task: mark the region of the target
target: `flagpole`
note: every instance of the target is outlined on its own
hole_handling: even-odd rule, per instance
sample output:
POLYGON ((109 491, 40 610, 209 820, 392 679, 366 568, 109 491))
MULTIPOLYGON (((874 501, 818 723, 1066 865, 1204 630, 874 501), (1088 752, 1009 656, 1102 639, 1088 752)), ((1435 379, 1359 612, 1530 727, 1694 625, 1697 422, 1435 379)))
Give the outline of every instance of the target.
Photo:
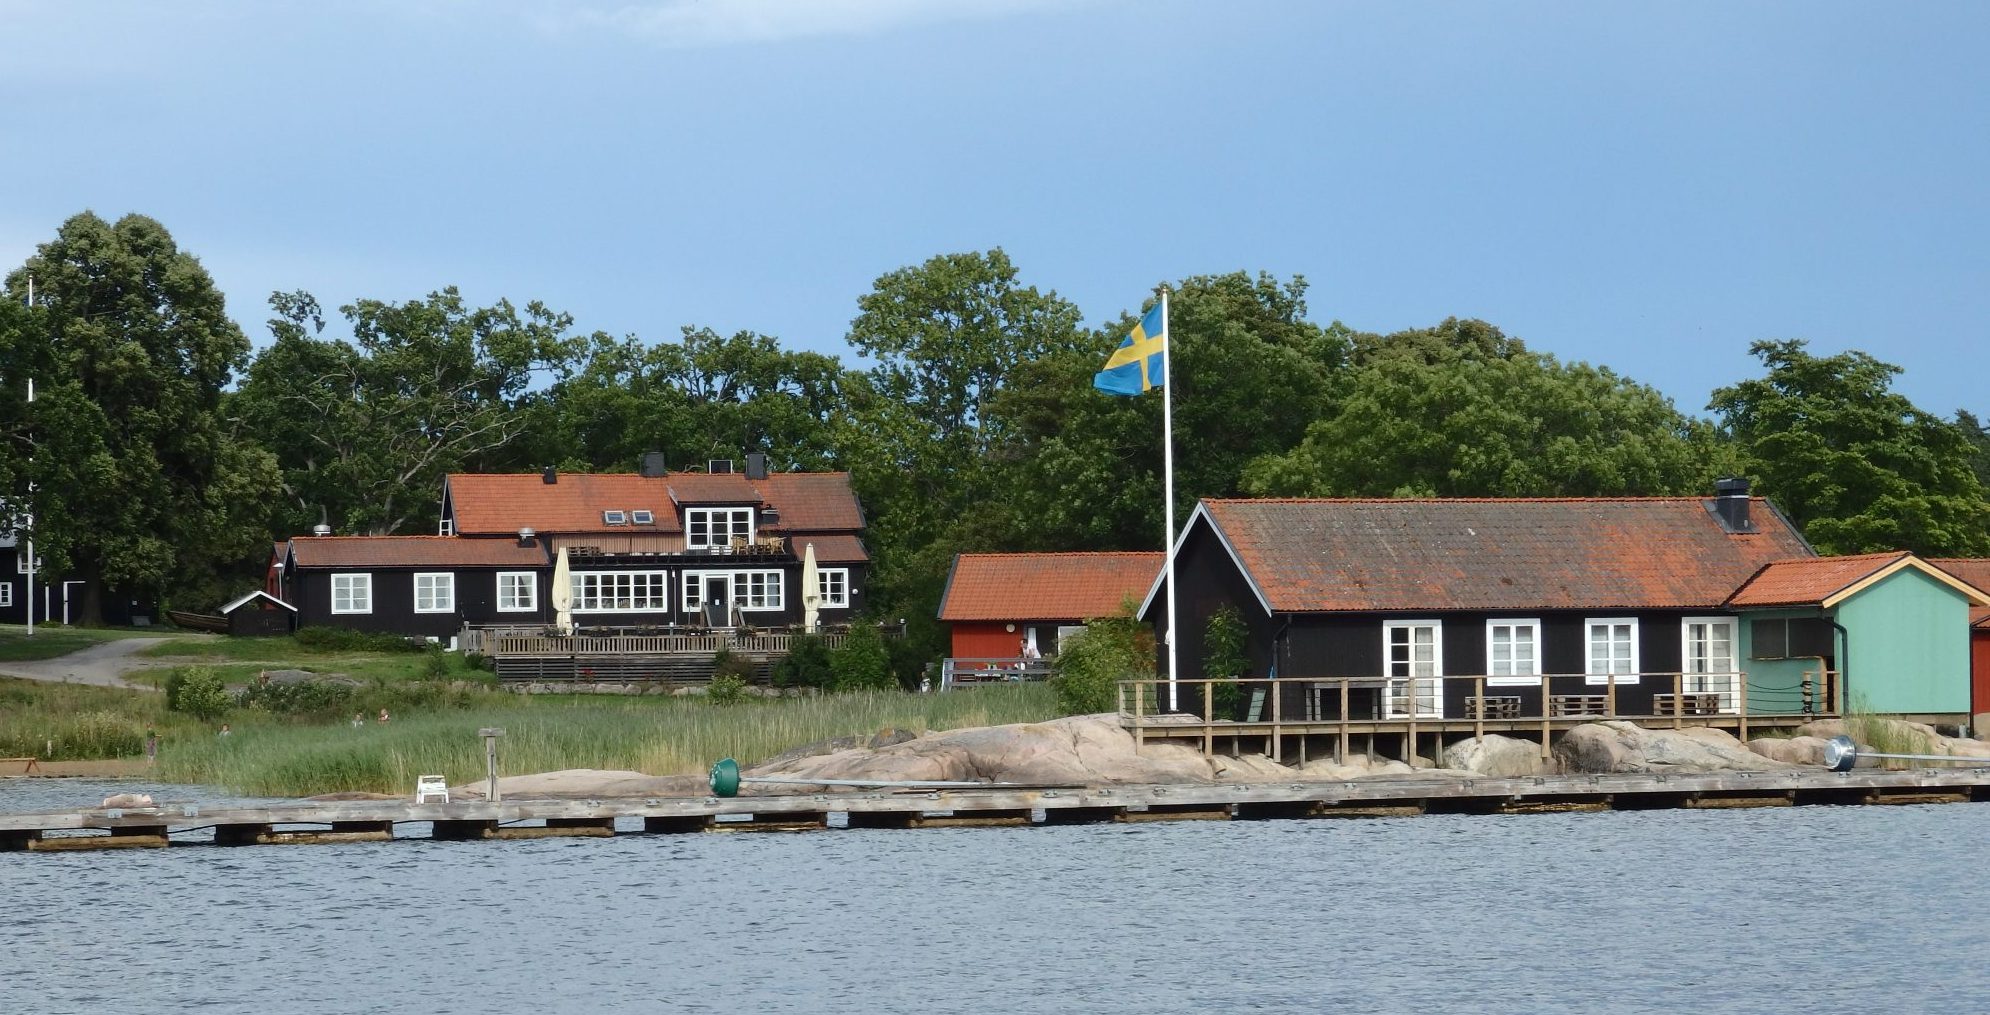
POLYGON ((1162 315, 1162 332, 1167 342, 1163 380, 1164 398, 1164 544, 1166 576, 1168 621, 1167 629, 1168 709, 1172 712, 1178 710, 1176 633, 1177 629, 1176 590, 1174 562, 1175 529, 1172 436, 1172 399, 1175 344, 1169 321, 1168 289, 1164 286, 1159 289, 1162 315))

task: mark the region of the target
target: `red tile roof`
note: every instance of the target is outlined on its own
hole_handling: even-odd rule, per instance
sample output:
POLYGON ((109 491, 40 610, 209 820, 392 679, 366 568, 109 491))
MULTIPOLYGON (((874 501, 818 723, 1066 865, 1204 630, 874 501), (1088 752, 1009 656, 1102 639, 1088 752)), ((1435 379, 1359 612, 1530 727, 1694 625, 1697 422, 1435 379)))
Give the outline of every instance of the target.
POLYGON ((763 527, 770 534, 810 531, 859 531, 865 524, 847 473, 778 473, 761 480, 749 480, 742 474, 684 473, 652 478, 634 474, 559 474, 556 483, 546 484, 540 474, 453 474, 445 481, 449 505, 459 534, 511 534, 526 526, 542 533, 584 533, 681 532, 679 506, 734 504, 773 507, 780 514, 779 522, 763 527), (655 524, 610 526, 603 521, 604 510, 650 510, 655 524))
POLYGON ((1130 597, 1137 603, 1157 577, 1164 558, 1160 552, 965 554, 957 556, 938 615, 943 621, 1014 620, 1082 620, 1121 614, 1122 602, 1130 597))
POLYGON ((1273 612, 1716 608, 1764 563, 1815 554, 1767 500, 1750 498, 1755 533, 1728 534, 1711 511, 1711 498, 1498 499, 1205 500, 1200 508, 1234 550, 1247 575, 1273 612))
POLYGON ((490 566, 544 567, 549 559, 543 545, 520 547, 515 539, 429 536, 316 536, 292 539, 288 550, 299 568, 410 567, 467 567, 490 566))
POLYGON ((855 535, 807 533, 790 536, 790 549, 798 559, 802 556, 806 545, 813 544, 819 564, 863 563, 870 559, 862 541, 855 535))
POLYGON ((1738 607, 1759 607, 1819 605, 1836 594, 1912 555, 1903 551, 1780 561, 1766 565, 1731 596, 1727 605, 1738 607))

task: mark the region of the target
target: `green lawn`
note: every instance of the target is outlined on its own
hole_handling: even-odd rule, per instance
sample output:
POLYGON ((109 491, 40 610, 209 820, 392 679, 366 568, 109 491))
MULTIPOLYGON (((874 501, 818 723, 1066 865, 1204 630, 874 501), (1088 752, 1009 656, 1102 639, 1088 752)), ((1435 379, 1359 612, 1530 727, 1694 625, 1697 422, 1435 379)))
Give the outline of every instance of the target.
POLYGON ((31 636, 24 625, 0 625, 0 661, 33 661, 50 659, 84 649, 106 641, 133 638, 161 638, 164 632, 157 629, 135 628, 87 628, 37 624, 31 636))

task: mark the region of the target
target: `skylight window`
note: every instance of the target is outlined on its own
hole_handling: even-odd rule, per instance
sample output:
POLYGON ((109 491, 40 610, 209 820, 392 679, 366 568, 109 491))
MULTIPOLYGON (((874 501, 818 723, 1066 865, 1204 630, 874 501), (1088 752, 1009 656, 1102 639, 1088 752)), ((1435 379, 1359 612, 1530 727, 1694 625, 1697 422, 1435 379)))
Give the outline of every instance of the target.
POLYGON ((621 510, 605 510, 603 513, 603 520, 606 525, 615 526, 627 524, 627 516, 625 512, 621 510))
POLYGON ((652 511, 644 509, 638 509, 631 512, 631 519, 633 524, 640 525, 647 525, 654 524, 654 516, 652 511))

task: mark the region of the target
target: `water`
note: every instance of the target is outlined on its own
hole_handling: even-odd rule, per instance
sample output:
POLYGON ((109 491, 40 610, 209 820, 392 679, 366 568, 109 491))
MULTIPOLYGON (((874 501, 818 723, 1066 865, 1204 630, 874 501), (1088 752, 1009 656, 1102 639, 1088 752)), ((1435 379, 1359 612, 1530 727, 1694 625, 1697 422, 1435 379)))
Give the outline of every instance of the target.
MULTIPOLYGON (((1990 804, 1323 821, 628 837, 608 840, 177 849, 108 854, 0 854, 0 1012, 917 1012, 1649 1012, 1974 1011, 1990 1007, 1990 885, 1982 873, 1990 804)), ((0 787, 0 808, 19 809, 21 792, 0 787)))

